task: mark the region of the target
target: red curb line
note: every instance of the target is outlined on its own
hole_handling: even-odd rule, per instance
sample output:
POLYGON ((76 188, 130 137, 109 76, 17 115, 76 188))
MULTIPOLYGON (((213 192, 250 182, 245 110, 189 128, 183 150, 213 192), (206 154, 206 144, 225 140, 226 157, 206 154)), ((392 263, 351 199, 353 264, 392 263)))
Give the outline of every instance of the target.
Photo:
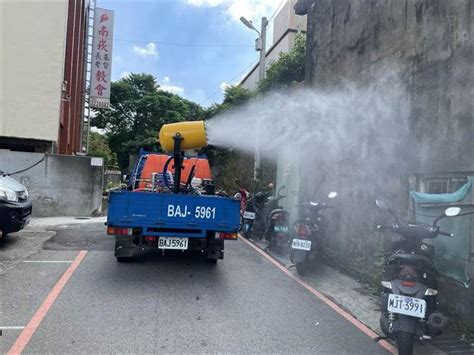
POLYGON ((54 286, 40 307, 18 337, 13 345, 7 353, 7 355, 20 355, 30 341, 34 334, 63 289, 88 252, 84 250, 79 252, 76 258, 54 286))
MULTIPOLYGON (((362 332, 374 340, 378 338, 379 335, 363 323, 347 312, 327 297, 304 281, 294 275, 271 256, 249 241, 239 236, 239 239, 243 241, 250 246, 269 261, 280 270, 323 302, 340 315, 351 323, 362 332)), ((395 355, 398 354, 398 349, 386 340, 379 340, 377 343, 386 350, 395 355)))

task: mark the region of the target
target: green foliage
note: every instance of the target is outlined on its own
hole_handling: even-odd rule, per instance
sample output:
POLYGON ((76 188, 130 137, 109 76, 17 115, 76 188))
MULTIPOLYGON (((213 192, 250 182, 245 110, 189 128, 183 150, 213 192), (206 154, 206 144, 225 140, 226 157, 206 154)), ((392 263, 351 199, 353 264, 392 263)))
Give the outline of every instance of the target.
POLYGON ((370 260, 364 257, 358 257, 351 261, 348 270, 351 275, 356 277, 359 281, 366 285, 369 292, 375 295, 379 295, 382 289, 381 284, 383 272, 383 268, 385 257, 384 249, 380 248, 376 250, 374 257, 370 259, 370 260))
POLYGON ((286 88, 300 82, 304 81, 305 68, 306 36, 303 34, 298 34, 295 39, 295 45, 288 53, 281 53, 278 59, 270 65, 266 72, 266 76, 263 80, 259 82, 258 89, 259 92, 265 92, 272 90, 286 88))
POLYGON ((151 74, 130 74, 130 75, 111 84, 111 108, 107 110, 98 110, 96 115, 92 120, 92 126, 105 130, 107 141, 112 151, 117 154, 118 165, 123 169, 127 167, 129 162, 129 154, 137 153, 141 147, 158 152, 160 148, 157 142, 158 132, 163 124, 188 120, 202 119, 204 111, 199 105, 171 93, 160 90, 156 80, 151 74))
MULTIPOLYGON (((299 34, 296 38, 294 48, 287 53, 282 53, 279 58, 269 68, 266 73, 266 78, 259 83, 258 90, 254 92, 239 86, 231 86, 226 88, 224 94, 224 101, 220 104, 215 104, 206 110, 205 117, 209 118, 216 115, 244 104, 259 94, 270 90, 286 88, 304 80, 305 40, 305 35, 299 34)), ((236 189, 235 179, 239 179, 243 185, 252 190, 256 190, 260 189, 269 182, 275 182, 275 163, 272 161, 263 161, 261 167, 261 181, 256 183, 252 180, 254 157, 250 155, 216 148, 208 149, 206 151, 215 172, 215 179, 218 187, 223 188, 229 193, 236 189)))
POLYGON ((356 279, 365 285, 364 290, 366 290, 373 295, 379 295, 382 289, 381 283, 383 272, 383 267, 385 260, 385 250, 381 247, 377 248, 372 258, 363 257, 359 257, 348 261, 348 264, 342 264, 337 262, 336 260, 340 260, 340 255, 337 255, 334 249, 326 246, 323 251, 323 255, 325 263, 337 268, 343 272, 348 274, 356 279))
POLYGON ((472 343, 474 340, 474 323, 467 320, 465 315, 460 314, 457 310, 455 310, 453 306, 448 306, 447 314, 449 319, 448 326, 448 330, 455 334, 458 338, 466 341, 472 343))
POLYGON ((104 159, 104 165, 107 167, 112 158, 112 153, 105 136, 97 132, 91 132, 90 134, 89 151, 88 155, 94 157, 100 157, 104 159))
POLYGON ((206 110, 205 117, 208 118, 221 113, 225 111, 233 108, 245 103, 252 98, 255 94, 251 91, 245 88, 238 86, 228 86, 224 91, 224 101, 220 104, 214 104, 206 110))
POLYGON ((117 157, 117 154, 114 152, 112 152, 110 160, 107 166, 110 170, 118 170, 119 168, 117 157))
MULTIPOLYGON (((253 173, 253 157, 229 150, 216 147, 207 147, 203 152, 207 155, 213 170, 213 174, 215 182, 218 188, 224 190, 231 195, 238 189, 234 179, 239 179, 245 185, 251 181, 251 177, 253 173)), ((208 108, 205 113, 205 118, 209 118, 215 115, 222 113, 246 102, 254 96, 250 90, 237 86, 228 86, 224 92, 224 101, 220 104, 215 104, 208 108)))

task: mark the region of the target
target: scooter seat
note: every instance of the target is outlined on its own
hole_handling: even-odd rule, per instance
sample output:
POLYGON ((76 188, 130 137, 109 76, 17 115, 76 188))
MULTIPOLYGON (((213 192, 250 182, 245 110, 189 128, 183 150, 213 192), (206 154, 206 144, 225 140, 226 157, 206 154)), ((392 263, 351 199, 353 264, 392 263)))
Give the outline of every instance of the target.
POLYGON ((280 209, 275 209, 270 212, 269 216, 271 217, 276 214, 278 213, 282 213, 288 215, 288 212, 286 210, 279 208, 280 209))
POLYGON ((388 260, 388 264, 390 265, 394 264, 399 263, 418 264, 420 266, 424 266, 432 269, 436 269, 432 260, 424 256, 415 254, 392 254, 388 260))

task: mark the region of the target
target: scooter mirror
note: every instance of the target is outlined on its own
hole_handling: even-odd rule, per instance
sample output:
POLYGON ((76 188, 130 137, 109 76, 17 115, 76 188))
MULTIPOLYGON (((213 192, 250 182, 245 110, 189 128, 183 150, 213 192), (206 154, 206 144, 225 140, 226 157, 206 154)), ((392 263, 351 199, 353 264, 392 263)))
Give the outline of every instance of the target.
POLYGON ((461 208, 459 207, 448 207, 444 212, 445 216, 449 217, 453 217, 459 215, 460 211, 461 213, 461 208))
POLYGON ((377 199, 375 202, 376 202, 377 207, 381 208, 379 209, 389 210, 389 206, 384 202, 386 201, 380 200, 377 199))
POLYGON ((335 198, 336 196, 337 198, 338 193, 334 191, 332 193, 331 191, 328 195, 328 198, 331 199, 335 198))

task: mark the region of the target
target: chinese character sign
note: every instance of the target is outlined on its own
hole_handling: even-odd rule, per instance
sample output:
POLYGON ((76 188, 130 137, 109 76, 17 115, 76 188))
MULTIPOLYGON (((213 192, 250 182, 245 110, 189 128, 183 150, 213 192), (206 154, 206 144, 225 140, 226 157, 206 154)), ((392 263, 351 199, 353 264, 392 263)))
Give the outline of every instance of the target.
POLYGON ((110 104, 111 72, 112 49, 113 43, 113 32, 114 12, 107 9, 95 8, 92 52, 92 66, 90 94, 90 101, 91 107, 100 108, 108 108, 110 104))

